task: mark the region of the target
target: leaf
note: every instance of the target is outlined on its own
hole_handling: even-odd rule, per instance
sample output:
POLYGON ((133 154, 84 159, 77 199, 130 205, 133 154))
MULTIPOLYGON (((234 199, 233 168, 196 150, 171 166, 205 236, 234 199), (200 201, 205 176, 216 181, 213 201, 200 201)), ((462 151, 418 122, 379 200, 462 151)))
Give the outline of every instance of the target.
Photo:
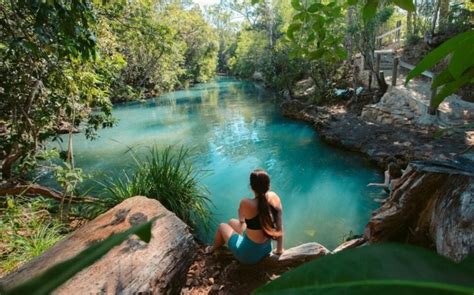
POLYGON ((431 85, 431 89, 436 88, 440 86, 449 82, 453 81, 454 79, 449 71, 448 67, 441 72, 441 73, 436 76, 431 85))
POLYGON ((371 18, 372 18, 375 16, 379 2, 378 0, 367 0, 366 4, 364 5, 362 13, 363 13, 363 19, 366 24, 371 18))
POLYGON ((299 31, 301 29, 302 25, 301 23, 293 23, 288 27, 287 32, 287 36, 291 39, 293 40, 294 38, 294 31, 299 31))
POLYGON ((347 57, 347 53, 344 49, 340 48, 336 48, 335 51, 336 55, 342 60, 342 59, 346 59, 347 57))
POLYGON ((320 295, 333 294, 382 294, 386 295, 411 294, 471 294, 474 290, 474 278, 469 268, 455 263, 430 251, 408 245, 390 244, 378 244, 347 250, 315 260, 284 274, 279 278, 258 289, 254 294, 316 294, 320 295))
POLYGON ((314 13, 323 9, 324 7, 325 6, 320 3, 316 3, 312 4, 308 9, 308 12, 313 13, 314 13))
POLYGON ((473 273, 474 273, 474 255, 471 254, 471 255, 467 257, 463 260, 460 262, 460 266, 473 273))
POLYGON ((299 54, 298 50, 294 50, 290 51, 288 56, 289 56, 290 59, 294 59, 298 57, 299 55, 299 54))
POLYGON ((460 77, 460 78, 446 84, 443 87, 437 94, 433 102, 431 102, 434 107, 437 108, 442 102, 446 97, 454 93, 461 87, 470 82, 474 79, 474 67, 473 67, 465 74, 460 77))
POLYGON ((356 5, 358 1, 356 0, 348 0, 347 3, 347 4, 351 6, 356 5))
POLYGON ((416 8, 415 7, 414 2, 413 4, 412 0, 393 0, 394 4, 405 10, 410 11, 415 11, 416 8))
POLYGON ((291 4, 294 9, 298 11, 302 11, 304 8, 301 3, 300 0, 291 0, 291 4))
POLYGON ((127 240, 130 235, 135 234, 142 240, 147 243, 151 240, 151 229, 154 221, 161 217, 160 215, 145 223, 133 227, 124 232, 112 235, 104 240, 90 246, 74 257, 58 264, 52 267, 41 274, 33 278, 10 290, 7 290, 5 294, 9 295, 16 294, 31 294, 34 290, 34 294, 49 294, 65 282, 71 278, 77 273, 91 265, 98 260, 114 247, 127 240))
POLYGON ((420 74, 426 70, 432 67, 439 62, 446 56, 450 53, 454 51, 463 41, 469 39, 474 38, 474 29, 457 35, 454 37, 446 41, 438 47, 425 56, 407 76, 405 81, 405 85, 412 79, 420 74))
POLYGON ((468 38, 460 42, 457 49, 453 53, 452 57, 449 63, 448 68, 453 77, 457 79, 469 68, 474 65, 474 35, 472 38, 468 38))
POLYGON ((319 59, 324 55, 325 51, 324 49, 317 49, 316 51, 310 52, 308 56, 310 58, 308 59, 314 60, 319 59))
POLYGON ((294 22, 296 20, 299 20, 304 21, 307 16, 307 12, 303 11, 304 12, 301 12, 295 15, 293 18, 294 22))

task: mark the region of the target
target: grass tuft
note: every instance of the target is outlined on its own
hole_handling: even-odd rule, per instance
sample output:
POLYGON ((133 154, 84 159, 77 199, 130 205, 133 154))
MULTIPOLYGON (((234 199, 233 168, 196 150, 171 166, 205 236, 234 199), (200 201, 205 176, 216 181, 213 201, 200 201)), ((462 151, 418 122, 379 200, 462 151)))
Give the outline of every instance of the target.
POLYGON ((92 205, 87 210, 89 217, 93 217, 113 207, 129 197, 141 195, 158 200, 169 210, 173 212, 193 229, 199 224, 200 228, 208 230, 212 221, 212 217, 210 209, 211 202, 208 197, 209 192, 205 186, 201 184, 201 180, 205 176, 202 172, 195 170, 189 161, 189 149, 181 147, 178 151, 174 151, 171 146, 161 150, 153 146, 144 160, 135 159, 136 164, 131 173, 123 172, 123 176, 111 178, 100 184, 104 192, 100 199, 100 203, 92 205))
POLYGON ((49 206, 46 200, 38 197, 33 201, 16 195, 15 198, 11 197, 1 198, 0 221, 0 275, 13 271, 24 263, 41 254, 47 250, 63 237, 64 228, 62 224, 51 217, 48 211, 49 206))

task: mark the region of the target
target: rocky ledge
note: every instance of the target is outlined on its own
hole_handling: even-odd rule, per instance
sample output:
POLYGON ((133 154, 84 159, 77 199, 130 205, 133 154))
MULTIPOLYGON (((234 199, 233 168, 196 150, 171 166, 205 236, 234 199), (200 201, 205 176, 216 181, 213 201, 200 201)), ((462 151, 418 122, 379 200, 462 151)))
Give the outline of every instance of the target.
POLYGON ((285 272, 295 267, 304 263, 323 256, 331 254, 331 252, 323 246, 317 243, 306 243, 293 248, 287 249, 281 256, 271 255, 256 265, 246 265, 238 263, 229 251, 224 248, 216 253, 212 254, 204 254, 203 246, 199 251, 196 259, 187 274, 186 286, 182 289, 181 294, 250 294, 257 288, 277 278, 285 272))
POLYGON ((281 109, 284 116, 310 123, 317 130, 322 139, 331 144, 349 150, 363 153, 372 161, 382 168, 386 168, 389 157, 396 157, 407 163, 413 160, 448 159, 471 148, 474 144, 474 132, 461 129, 447 129, 443 131, 430 126, 422 127, 411 125, 400 125, 392 121, 372 121, 352 112, 348 106, 341 105, 337 106, 317 106, 294 99, 284 101, 281 105, 281 109))
POLYGON ((379 209, 374 212, 365 230, 364 236, 370 243, 391 242, 397 242, 408 243, 432 249, 438 253, 456 261, 460 261, 474 252, 474 153, 447 161, 419 161, 411 163, 389 197, 379 209))

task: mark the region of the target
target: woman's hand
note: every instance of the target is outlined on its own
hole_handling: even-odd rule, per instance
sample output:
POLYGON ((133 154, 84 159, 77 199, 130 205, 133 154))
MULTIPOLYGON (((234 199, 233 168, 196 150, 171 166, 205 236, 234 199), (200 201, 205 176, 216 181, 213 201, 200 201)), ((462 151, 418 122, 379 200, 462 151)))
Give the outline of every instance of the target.
POLYGON ((279 249, 275 249, 273 252, 273 254, 277 255, 281 255, 284 251, 284 249, 278 250, 279 249))

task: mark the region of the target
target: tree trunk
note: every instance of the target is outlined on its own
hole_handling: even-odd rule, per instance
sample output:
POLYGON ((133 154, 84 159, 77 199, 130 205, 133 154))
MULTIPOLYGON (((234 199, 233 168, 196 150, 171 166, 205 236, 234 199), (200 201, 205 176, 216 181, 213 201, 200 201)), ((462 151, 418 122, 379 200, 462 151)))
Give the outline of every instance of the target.
MULTIPOLYGON (((353 49, 352 39, 352 35, 349 30, 346 30, 345 43, 348 54, 347 60, 350 62, 352 61, 353 49)), ((346 21, 347 23, 347 28, 349 28, 353 26, 353 14, 354 6, 349 6, 348 9, 346 21)))
POLYGON ((436 5, 433 17, 433 19, 431 31, 431 38, 433 37, 436 29, 436 26, 438 18, 438 14, 440 7, 441 1, 444 1, 442 0, 438 0, 436 5))
POLYGON ((407 36, 409 36, 413 34, 412 23, 412 14, 409 10, 407 13, 407 36))
POLYGON ((440 0, 439 13, 439 32, 443 32, 447 29, 448 25, 449 5, 449 0, 440 0))
POLYGON ((417 0, 414 0, 415 12, 414 10, 413 19, 413 31, 415 35, 418 35, 419 31, 417 23, 417 4, 418 6, 417 0))
POLYGON ((114 233, 123 232, 132 226, 146 221, 156 216, 164 215, 155 222, 152 228, 152 240, 147 244, 133 237, 111 250, 99 260, 76 275, 56 290, 55 294, 159 294, 178 293, 184 283, 187 270, 192 262, 196 251, 196 245, 187 225, 161 205, 158 201, 139 196, 130 198, 88 223, 41 255, 7 276, 0 281, 5 287, 10 288, 40 273, 58 263, 73 257, 95 242, 102 240, 114 233))

